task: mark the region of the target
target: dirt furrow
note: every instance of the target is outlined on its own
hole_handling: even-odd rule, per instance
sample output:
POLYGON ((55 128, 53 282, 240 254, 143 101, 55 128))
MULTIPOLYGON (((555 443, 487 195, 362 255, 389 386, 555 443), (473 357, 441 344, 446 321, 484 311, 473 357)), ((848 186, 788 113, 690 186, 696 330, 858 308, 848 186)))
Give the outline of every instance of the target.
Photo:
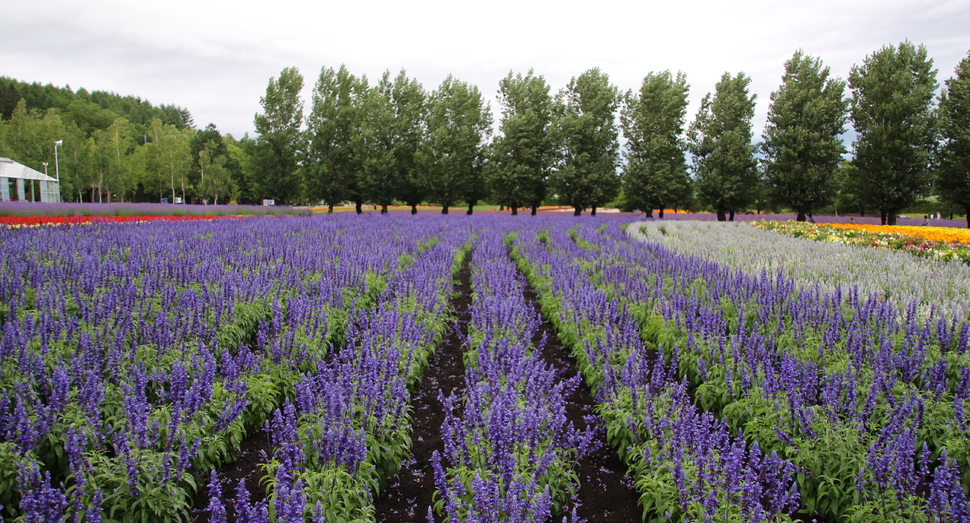
MULTIPOLYGON (((605 440, 605 430, 599 430, 600 440, 599 450, 591 453, 579 461, 577 468, 580 484, 576 494, 564 508, 564 513, 571 513, 574 508, 577 515, 589 523, 624 522, 640 522, 642 512, 638 504, 639 494, 635 489, 625 467, 605 440)), ((553 326, 542 314, 535 289, 527 282, 524 294, 526 300, 537 312, 543 322, 534 335, 533 344, 538 348, 545 338, 541 354, 542 359, 556 369, 562 379, 570 379, 578 374, 576 360, 560 341, 553 326)), ((587 385, 580 380, 580 385, 574 389, 567 399, 567 417, 577 428, 586 429, 589 425, 587 416, 594 415, 595 401, 587 385)))
POLYGON ((472 299, 471 276, 471 252, 466 257, 459 273, 459 282, 450 304, 458 317, 449 327, 441 345, 432 356, 421 382, 411 399, 413 423, 412 442, 412 458, 391 481, 389 489, 375 501, 377 521, 383 523, 401 523, 417 521, 425 521, 428 508, 432 506, 435 487, 431 459, 432 453, 437 450, 440 454, 444 452, 441 430, 445 417, 444 407, 439 400, 439 389, 444 395, 452 394, 461 395, 465 386, 465 372, 463 360, 470 318, 469 307, 472 299))

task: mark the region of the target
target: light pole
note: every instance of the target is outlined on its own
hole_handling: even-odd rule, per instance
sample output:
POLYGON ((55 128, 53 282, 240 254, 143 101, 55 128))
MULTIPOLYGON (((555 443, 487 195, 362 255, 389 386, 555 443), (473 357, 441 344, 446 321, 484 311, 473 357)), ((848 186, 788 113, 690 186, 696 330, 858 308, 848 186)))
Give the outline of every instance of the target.
MULTIPOLYGON (((46 192, 49 199, 49 182, 45 180, 41 183, 42 188, 41 193, 42 191, 41 200, 44 201, 45 190, 42 189, 47 186, 48 190, 46 192)), ((48 168, 49 162, 42 162, 43 168, 44 166, 45 172, 44 170, 45 177, 48 177, 48 168)), ((32 192, 33 190, 33 183, 32 185, 32 192)))
MULTIPOLYGON (((55 170, 57 182, 57 195, 58 193, 57 202, 60 203, 61 201, 59 180, 59 167, 57 151, 58 146, 63 145, 63 140, 58 140, 54 142, 55 162, 55 170)), ((45 172, 46 170, 46 163, 45 165, 45 172)))

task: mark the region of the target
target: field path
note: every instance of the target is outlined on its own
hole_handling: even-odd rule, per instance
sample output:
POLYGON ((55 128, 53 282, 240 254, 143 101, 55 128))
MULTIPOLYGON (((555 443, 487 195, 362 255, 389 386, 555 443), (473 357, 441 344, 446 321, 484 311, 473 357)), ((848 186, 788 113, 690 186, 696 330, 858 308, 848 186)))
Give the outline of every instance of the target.
POLYGON ((397 477, 391 480, 390 489, 374 502, 377 521, 384 523, 425 521, 428 508, 432 505, 435 488, 431 457, 434 451, 442 453, 444 448, 441 436, 441 427, 445 417, 445 409, 439 398, 439 391, 443 394, 462 394, 465 386, 465 371, 462 356, 466 350, 472 289, 471 284, 471 252, 466 257, 459 272, 459 282, 450 304, 458 317, 449 327, 441 345, 432 357, 418 388, 413 395, 411 400, 413 422, 412 443, 412 460, 406 463, 397 477))
MULTIPOLYGON (((638 504, 639 494, 633 486, 632 480, 626 473, 626 469, 605 439, 605 430, 598 418, 593 418, 596 403, 587 385, 582 380, 566 399, 567 420, 580 430, 586 430, 590 425, 587 421, 598 422, 598 450, 590 453, 579 461, 576 470, 581 482, 577 492, 563 512, 568 514, 575 508, 576 514, 588 523, 640 522, 642 512, 638 504)), ((559 339, 552 324, 542 313, 534 287, 526 279, 526 286, 523 294, 528 304, 534 308, 542 321, 532 340, 533 346, 541 348, 541 358, 557 371, 561 380, 569 380, 578 374, 576 361, 559 339)))

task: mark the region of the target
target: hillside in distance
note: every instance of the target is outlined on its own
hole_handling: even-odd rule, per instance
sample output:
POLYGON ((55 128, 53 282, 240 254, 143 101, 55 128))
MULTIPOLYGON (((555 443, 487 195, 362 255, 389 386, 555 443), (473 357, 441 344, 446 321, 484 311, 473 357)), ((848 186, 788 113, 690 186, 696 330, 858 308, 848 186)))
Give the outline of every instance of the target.
POLYGON ((68 110, 74 104, 95 104, 139 126, 148 126, 153 118, 157 118, 165 124, 173 125, 179 128, 194 127, 193 117, 188 109, 175 105, 153 105, 148 101, 133 95, 120 95, 112 92, 100 91, 88 91, 82 87, 75 91, 69 86, 59 87, 49 84, 43 85, 38 82, 29 83, 0 75, 0 118, 9 119, 20 100, 24 99, 27 109, 43 113, 50 109, 68 110))

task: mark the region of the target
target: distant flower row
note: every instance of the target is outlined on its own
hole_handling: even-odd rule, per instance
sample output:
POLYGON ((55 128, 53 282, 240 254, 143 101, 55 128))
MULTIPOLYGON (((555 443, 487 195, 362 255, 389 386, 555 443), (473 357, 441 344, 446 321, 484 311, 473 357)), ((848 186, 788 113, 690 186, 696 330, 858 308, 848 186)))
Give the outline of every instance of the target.
POLYGON ((236 216, 291 215, 310 215, 310 210, 283 206, 239 205, 177 205, 161 203, 50 203, 17 201, 11 202, 0 202, 0 216, 32 216, 36 217, 51 216, 71 217, 78 216, 122 216, 127 217, 150 216, 236 216))
POLYGON ((65 225, 86 225, 94 223, 120 223, 156 221, 162 220, 167 221, 192 220, 211 220, 225 217, 213 216, 0 216, 0 224, 9 228, 31 227, 65 225))
POLYGON ((847 229, 851 229, 876 233, 902 234, 912 236, 919 236, 928 240, 938 241, 948 243, 970 243, 970 229, 959 229, 951 227, 907 226, 898 225, 890 226, 866 224, 832 224, 833 227, 847 229))
POLYGON ((751 225, 760 228, 811 240, 833 242, 859 246, 872 247, 906 252, 917 256, 947 261, 958 259, 970 265, 970 231, 937 227, 883 226, 847 224, 837 224, 827 225, 790 221, 754 221, 751 225))

